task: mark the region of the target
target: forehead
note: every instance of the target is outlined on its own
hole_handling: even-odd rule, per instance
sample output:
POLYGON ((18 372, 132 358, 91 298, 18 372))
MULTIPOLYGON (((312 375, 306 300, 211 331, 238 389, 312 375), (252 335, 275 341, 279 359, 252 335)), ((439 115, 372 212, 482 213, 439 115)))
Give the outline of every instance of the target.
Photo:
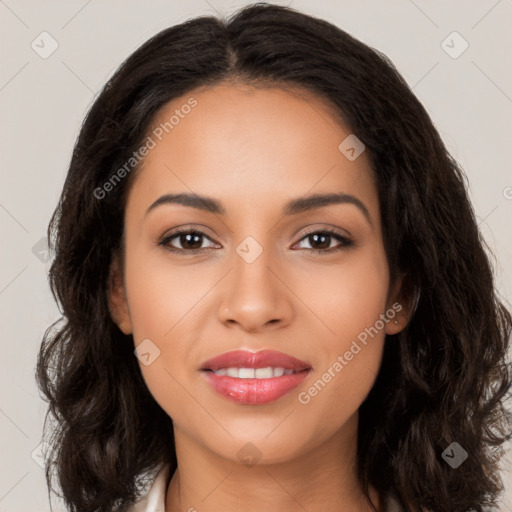
POLYGON ((166 104, 153 119, 148 134, 154 144, 143 161, 132 189, 134 194, 155 197, 164 193, 183 192, 194 193, 229 199, 235 198, 253 208, 269 206, 269 199, 284 199, 314 193, 338 192, 357 193, 364 202, 377 202, 369 156, 364 152, 352 162, 339 149, 340 144, 351 135, 351 130, 324 100, 309 92, 300 89, 256 88, 245 85, 224 83, 208 88, 196 89, 166 104))

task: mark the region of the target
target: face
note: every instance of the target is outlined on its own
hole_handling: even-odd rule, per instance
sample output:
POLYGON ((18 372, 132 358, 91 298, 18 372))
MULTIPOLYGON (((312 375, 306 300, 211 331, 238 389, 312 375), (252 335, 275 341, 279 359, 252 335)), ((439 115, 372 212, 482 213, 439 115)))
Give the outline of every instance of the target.
MULTIPOLYGON (((378 373, 386 333, 396 333, 400 327, 389 317, 399 318, 383 245, 378 196, 368 155, 363 151, 358 157, 338 147, 352 132, 331 114, 328 106, 310 93, 271 88, 255 89, 241 85, 224 84, 191 92, 169 103, 154 120, 147 144, 150 148, 129 193, 126 205, 124 283, 111 291, 111 305, 116 322, 125 333, 133 333, 135 347, 141 347, 140 368, 150 392, 173 421, 175 431, 223 458, 239 462, 241 449, 252 443, 263 463, 282 462, 302 455, 354 425, 358 408, 370 390, 378 373), (303 374, 258 381, 259 388, 227 385, 227 396, 211 387, 212 373, 202 369, 206 361, 233 350, 281 352, 308 364, 303 374), (337 195, 337 201, 307 201, 312 195, 337 195), (175 202, 170 197, 178 194, 191 195, 188 201, 175 202), (275 383, 281 379, 288 380, 292 390, 275 383)), ((287 363, 269 361, 261 366, 276 367, 287 363)))

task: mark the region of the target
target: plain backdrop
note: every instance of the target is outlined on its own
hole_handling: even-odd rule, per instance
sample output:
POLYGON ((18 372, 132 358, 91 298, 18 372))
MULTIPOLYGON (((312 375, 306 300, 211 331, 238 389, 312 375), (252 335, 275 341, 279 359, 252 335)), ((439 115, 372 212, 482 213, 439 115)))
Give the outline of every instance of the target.
MULTIPOLYGON (((63 0, 42 2, 34 0, 0 0, 0 54, 1 170, 0 217, 2 261, 0 268, 1 345, 0 398, 0 512, 39 512, 50 510, 39 453, 46 405, 41 399, 34 380, 36 356, 45 327, 60 316, 47 283, 48 259, 45 243, 46 229, 62 188, 73 145, 82 121, 96 94, 119 64, 142 43, 162 29, 199 15, 228 14, 251 2, 222 0, 156 1, 63 0)), ((510 226, 512 218, 512 70, 509 58, 512 45, 512 0, 405 1, 293 0, 290 6, 327 20, 389 56, 428 111, 447 146, 468 174, 471 197, 482 233, 496 257, 496 278, 499 289, 509 307, 512 293, 512 245, 510 226)), ((512 458, 508 450, 503 477, 508 487, 500 509, 512 511, 512 458)))

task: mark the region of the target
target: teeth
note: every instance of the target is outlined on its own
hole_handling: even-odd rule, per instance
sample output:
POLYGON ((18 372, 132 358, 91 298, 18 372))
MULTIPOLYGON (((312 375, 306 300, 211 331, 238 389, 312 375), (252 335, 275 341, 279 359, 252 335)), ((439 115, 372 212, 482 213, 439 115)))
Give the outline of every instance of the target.
POLYGON ((244 379, 251 378, 255 378, 255 369, 251 368, 240 368, 238 371, 238 378, 244 379))
POLYGON ((271 367, 267 367, 265 368, 259 368, 254 370, 254 376, 257 378, 261 379, 268 378, 272 378, 274 375, 273 369, 271 367))
POLYGON ((228 368, 227 371, 227 376, 232 377, 238 378, 239 374, 239 369, 237 368, 228 368))
POLYGON ((279 377, 283 375, 285 372, 286 371, 282 368, 278 367, 279 368, 274 368, 273 371, 275 377, 279 377))
POLYGON ((257 378, 258 379, 266 379, 276 377, 280 377, 284 375, 290 375, 294 373, 292 369, 285 369, 280 367, 272 368, 274 367, 256 368, 258 369, 250 368, 241 368, 232 367, 228 368, 224 368, 214 371, 215 374, 221 376, 226 376, 243 379, 257 378))

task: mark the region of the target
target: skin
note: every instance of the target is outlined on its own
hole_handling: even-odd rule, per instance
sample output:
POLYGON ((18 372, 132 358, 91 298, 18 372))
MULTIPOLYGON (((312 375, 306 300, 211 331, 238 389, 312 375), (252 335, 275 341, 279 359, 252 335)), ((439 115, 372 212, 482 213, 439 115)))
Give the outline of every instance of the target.
MULTIPOLYGON (((253 88, 242 84, 224 83, 208 89, 200 88, 170 102, 154 119, 153 127, 165 121, 192 96, 198 104, 148 153, 129 193, 126 206, 124 269, 114 266, 110 296, 112 316, 124 334, 133 334, 135 347, 148 337, 161 353, 150 365, 139 365, 151 394, 173 421, 178 466, 166 493, 166 512, 189 511, 320 511, 324 510, 361 511, 371 510, 355 476, 358 409, 374 383, 381 361, 385 334, 395 334, 406 326, 405 308, 391 321, 306 405, 298 401, 299 393, 308 390, 366 328, 372 326, 398 299, 399 283, 391 285, 381 230, 378 195, 367 152, 350 162, 337 147, 352 132, 321 99, 305 91, 276 88, 253 88), (273 403, 255 406, 236 404, 217 394, 207 383, 199 369, 205 360, 234 349, 281 351, 311 364, 314 370, 299 387, 273 403), (367 207, 370 221, 354 203, 335 204, 285 217, 280 212, 286 202, 312 193, 351 193, 367 207), (192 193, 216 198, 225 207, 225 214, 214 214, 178 204, 163 204, 146 213, 153 201, 168 193, 192 193), (183 251, 182 255, 157 244, 177 226, 193 228, 206 234, 191 245, 179 235, 167 244, 183 251), (317 241, 306 235, 313 230, 335 229, 355 243, 330 254, 327 249, 340 246, 337 238, 317 241), (248 235, 255 239, 263 251, 256 260, 248 264, 235 250, 248 235), (254 466, 245 465, 236 453, 248 443, 254 444, 262 458, 254 466), (196 247, 204 250, 197 255, 184 253, 196 247), (313 253, 312 248, 323 250, 323 254, 313 253)), ((380 496, 371 488, 373 501, 378 505, 380 496)))

